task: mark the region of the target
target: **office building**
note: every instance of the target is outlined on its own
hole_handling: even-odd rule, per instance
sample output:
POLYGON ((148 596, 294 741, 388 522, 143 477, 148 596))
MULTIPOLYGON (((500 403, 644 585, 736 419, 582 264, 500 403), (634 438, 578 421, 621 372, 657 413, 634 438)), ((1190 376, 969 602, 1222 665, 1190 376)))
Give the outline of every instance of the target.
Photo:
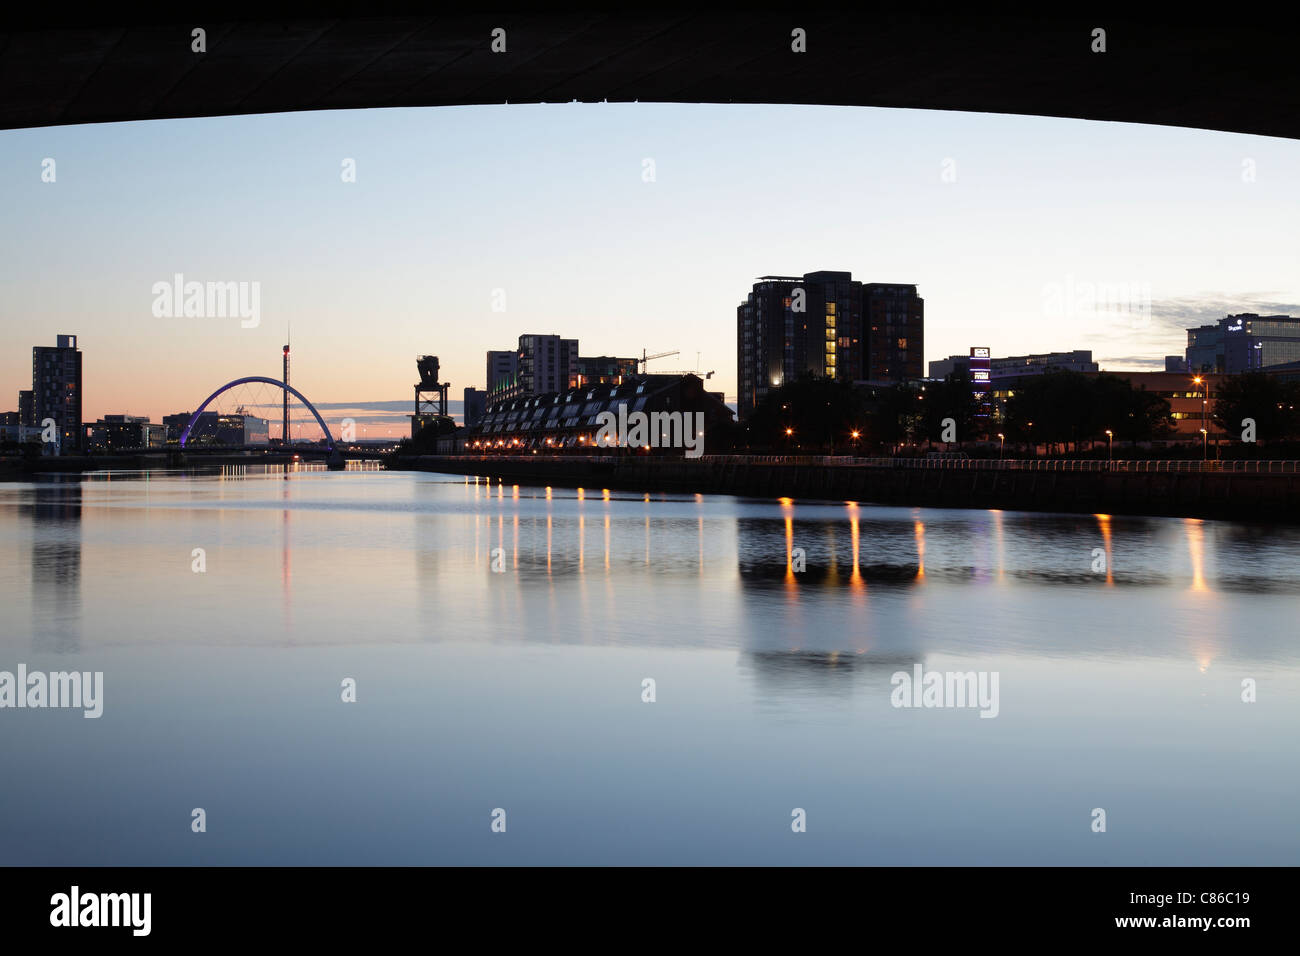
POLYGON ((1092 360, 1091 350, 1074 350, 1067 352, 1056 352, 1004 357, 995 357, 990 359, 990 373, 992 379, 1040 374, 1051 371, 1097 372, 1100 366, 1092 360))
POLYGON ((1173 355, 1171 356, 1165 356, 1164 365, 1164 371, 1168 373, 1186 373, 1188 370, 1187 358, 1183 355, 1173 355))
MULTIPOLYGON (((1074 350, 1066 352, 1039 353, 1026 355, 989 358, 987 366, 990 380, 1012 377, 1020 377, 1054 371, 1097 372, 1100 366, 1094 361, 1090 350, 1074 350)), ((954 371, 962 371, 970 378, 971 355, 952 355, 944 359, 934 360, 928 363, 929 378, 944 379, 954 371)))
MULTIPOLYGON (((205 444, 227 446, 266 445, 270 443, 269 419, 242 414, 226 414, 205 410, 200 415, 189 435, 187 444, 205 444)), ((167 441, 179 441, 191 417, 191 413, 181 413, 163 417, 164 433, 167 441)))
POLYGON ((1186 351, 1187 367, 1192 373, 1235 374, 1258 371, 1274 366, 1300 361, 1300 317, 1281 315, 1262 316, 1251 312, 1227 316, 1214 324, 1187 329, 1188 341, 1186 351))
POLYGON ((82 450, 83 443, 82 407, 83 397, 82 354, 77 345, 77 335, 57 335, 56 346, 34 346, 33 351, 32 378, 32 425, 42 426, 47 419, 56 422, 57 441, 54 445, 56 453, 65 454, 82 450))
POLYGON ((20 390, 18 394, 18 406, 19 424, 26 426, 32 426, 36 424, 33 420, 34 410, 33 390, 20 390))
POLYGON ((163 447, 167 439, 167 426, 163 423, 151 423, 150 417, 119 414, 108 414, 94 423, 86 425, 86 448, 90 451, 106 451, 155 448, 163 447))

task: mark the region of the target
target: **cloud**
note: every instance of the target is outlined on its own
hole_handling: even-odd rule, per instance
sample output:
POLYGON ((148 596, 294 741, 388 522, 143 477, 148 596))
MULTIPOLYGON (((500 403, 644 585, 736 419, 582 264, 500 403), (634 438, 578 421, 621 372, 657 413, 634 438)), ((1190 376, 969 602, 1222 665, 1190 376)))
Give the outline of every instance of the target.
POLYGON ((1233 295, 1221 292, 1203 292, 1196 295, 1153 301, 1151 305, 1152 322, 1183 330, 1200 325, 1212 324, 1228 315, 1244 313, 1253 313, 1263 315, 1300 315, 1300 304, 1275 300, 1276 292, 1241 293, 1233 295))

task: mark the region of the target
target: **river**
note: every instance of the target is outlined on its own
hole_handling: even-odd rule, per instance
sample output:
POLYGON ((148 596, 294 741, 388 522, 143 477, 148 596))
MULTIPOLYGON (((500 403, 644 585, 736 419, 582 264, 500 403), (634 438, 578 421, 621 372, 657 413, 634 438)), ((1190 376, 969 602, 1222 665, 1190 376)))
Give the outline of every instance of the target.
POLYGON ((257 466, 206 473, 114 473, 0 485, 0 598, 5 606, 0 671, 102 673, 102 716, 88 720, 77 707, 0 707, 0 863, 29 865, 166 864, 1294 864, 1300 851, 1296 730, 1300 725, 1300 655, 1294 625, 1300 574, 1300 529, 1184 519, 1062 515, 514 486, 439 474, 257 466), (920 688, 936 673, 935 698, 920 688))

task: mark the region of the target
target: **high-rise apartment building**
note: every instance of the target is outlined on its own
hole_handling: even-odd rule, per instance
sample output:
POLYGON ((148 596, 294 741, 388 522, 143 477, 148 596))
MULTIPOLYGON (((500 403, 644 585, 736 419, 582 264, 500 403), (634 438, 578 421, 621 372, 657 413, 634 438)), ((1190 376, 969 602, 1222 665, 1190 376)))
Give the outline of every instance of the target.
POLYGON ((923 303, 914 285, 863 283, 853 279, 850 272, 820 271, 798 276, 765 276, 758 279, 744 302, 737 308, 738 412, 744 420, 770 389, 806 374, 845 381, 896 382, 923 377, 923 303))
POLYGON ((57 335, 57 346, 33 346, 32 399, 32 411, 33 425, 40 426, 49 418, 56 422, 59 454, 81 451, 83 444, 82 406, 83 398, 82 354, 78 348, 76 335, 57 335))
POLYGON ((924 305, 915 285, 869 283, 863 285, 863 302, 867 365, 861 378, 874 382, 896 383, 923 377, 923 351, 924 305))
POLYGON ((550 392, 562 391, 570 387, 570 378, 577 373, 579 344, 577 339, 565 339, 558 335, 524 334, 518 339, 519 380, 522 397, 530 397, 550 392))

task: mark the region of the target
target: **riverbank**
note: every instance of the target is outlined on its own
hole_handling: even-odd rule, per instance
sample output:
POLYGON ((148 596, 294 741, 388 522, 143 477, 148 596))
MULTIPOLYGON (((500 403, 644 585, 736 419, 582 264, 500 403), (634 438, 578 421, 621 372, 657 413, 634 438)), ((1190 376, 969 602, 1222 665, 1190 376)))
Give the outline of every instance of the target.
POLYGON ((1221 470, 1198 462, 1046 462, 873 460, 871 464, 848 459, 780 458, 761 456, 706 456, 696 459, 625 456, 560 457, 546 456, 417 456, 393 462, 395 469, 473 475, 517 483, 596 487, 645 492, 699 493, 857 501, 910 506, 1169 516, 1300 523, 1300 474, 1294 462, 1272 464, 1290 466, 1290 470, 1250 470, 1247 465, 1269 463, 1235 463, 1221 470))

